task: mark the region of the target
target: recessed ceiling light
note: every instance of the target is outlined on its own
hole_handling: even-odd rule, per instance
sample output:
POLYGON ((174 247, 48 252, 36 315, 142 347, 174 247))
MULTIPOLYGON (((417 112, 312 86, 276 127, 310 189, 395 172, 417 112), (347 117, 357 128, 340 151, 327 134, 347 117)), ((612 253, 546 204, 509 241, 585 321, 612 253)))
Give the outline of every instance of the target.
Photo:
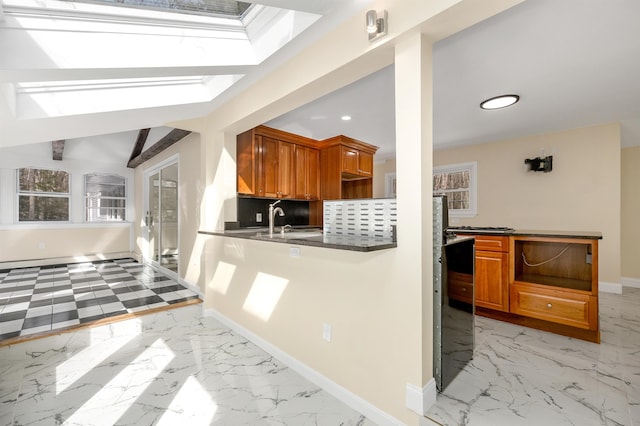
POLYGON ((497 109, 507 107, 512 105, 519 101, 519 95, 510 94, 508 95, 503 95, 491 98, 484 101, 480 104, 481 109, 490 110, 497 109))
POLYGON ((348 121, 352 119, 352 117, 348 115, 343 115, 341 118, 341 120, 346 121, 348 121))

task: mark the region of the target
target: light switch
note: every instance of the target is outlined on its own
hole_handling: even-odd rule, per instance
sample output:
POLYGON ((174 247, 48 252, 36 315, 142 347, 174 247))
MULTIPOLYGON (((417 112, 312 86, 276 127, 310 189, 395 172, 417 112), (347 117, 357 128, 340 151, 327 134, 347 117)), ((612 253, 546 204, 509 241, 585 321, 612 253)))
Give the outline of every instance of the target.
POLYGON ((330 342, 331 340, 332 331, 332 327, 330 324, 324 323, 323 324, 323 332, 322 337, 324 341, 330 342))

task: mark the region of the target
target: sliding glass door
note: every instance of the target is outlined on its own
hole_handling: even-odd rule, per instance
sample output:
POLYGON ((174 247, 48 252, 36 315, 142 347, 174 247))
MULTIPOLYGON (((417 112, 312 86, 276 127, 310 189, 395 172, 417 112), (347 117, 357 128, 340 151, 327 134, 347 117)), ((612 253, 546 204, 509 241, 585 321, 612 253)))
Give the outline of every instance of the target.
POLYGON ((178 216, 179 184, 178 163, 176 161, 148 173, 146 185, 146 209, 145 222, 148 247, 148 260, 156 265, 178 273, 179 267, 179 227, 178 216))

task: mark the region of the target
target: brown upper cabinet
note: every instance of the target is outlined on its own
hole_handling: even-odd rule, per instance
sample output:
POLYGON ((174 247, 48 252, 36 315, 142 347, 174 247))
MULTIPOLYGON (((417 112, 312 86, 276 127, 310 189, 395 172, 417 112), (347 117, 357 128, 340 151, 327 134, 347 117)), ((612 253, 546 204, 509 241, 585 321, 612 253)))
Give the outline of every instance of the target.
POLYGON ((294 188, 294 176, 293 172, 294 154, 294 145, 291 143, 273 139, 262 135, 262 145, 261 150, 262 160, 260 163, 261 169, 258 174, 258 184, 259 190, 264 192, 264 197, 275 198, 293 198, 294 188))
POLYGON ((373 194, 373 157, 378 147, 350 138, 341 135, 320 142, 320 166, 321 196, 322 200, 341 199, 371 198, 373 194))
POLYGON ((306 199, 311 200, 318 199, 319 193, 319 167, 318 163, 319 153, 315 146, 317 142, 311 139, 263 126, 259 126, 237 136, 237 189, 239 194, 270 198, 297 199, 306 199))
POLYGON ((348 178, 371 177, 373 174, 373 155, 371 153, 347 146, 342 146, 342 174, 348 178))
POLYGON ((320 196, 319 161, 319 152, 317 149, 301 146, 295 146, 295 189, 294 198, 299 199, 314 200, 318 200, 320 196))

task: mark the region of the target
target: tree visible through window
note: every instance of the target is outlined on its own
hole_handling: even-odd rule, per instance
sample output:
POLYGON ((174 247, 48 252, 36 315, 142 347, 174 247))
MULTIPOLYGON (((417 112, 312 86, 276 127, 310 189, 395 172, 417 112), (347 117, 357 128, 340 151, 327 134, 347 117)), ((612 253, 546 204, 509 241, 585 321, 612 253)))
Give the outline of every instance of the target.
POLYGON ((69 174, 63 171, 29 168, 20 168, 18 172, 18 194, 19 202, 18 217, 19 221, 69 221, 69 174))
POLYGON ((115 175, 91 174, 85 175, 86 217, 86 222, 105 221, 124 221, 126 218, 126 178, 115 175))
POLYGON ((477 163, 470 163, 458 164, 433 168, 433 193, 438 195, 443 194, 447 196, 449 212, 451 216, 471 216, 476 214, 476 195, 477 163))

